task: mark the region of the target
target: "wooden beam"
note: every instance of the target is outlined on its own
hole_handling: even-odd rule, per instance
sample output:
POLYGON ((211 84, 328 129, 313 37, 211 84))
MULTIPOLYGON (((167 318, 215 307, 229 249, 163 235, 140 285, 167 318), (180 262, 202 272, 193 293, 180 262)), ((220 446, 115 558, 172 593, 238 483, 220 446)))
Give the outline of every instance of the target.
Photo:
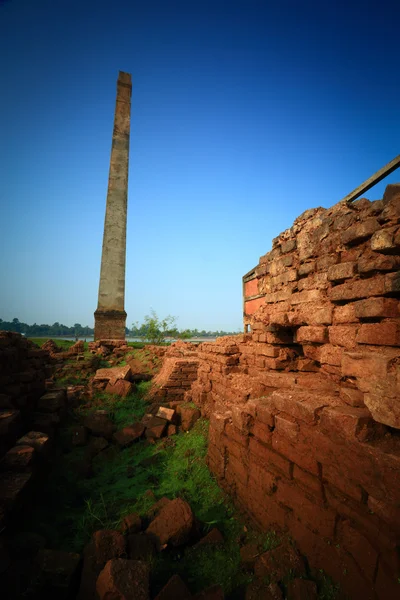
POLYGON ((342 203, 349 203, 355 200, 362 194, 378 183, 387 176, 400 167, 400 155, 399 155, 378 171, 354 190, 340 201, 342 203))

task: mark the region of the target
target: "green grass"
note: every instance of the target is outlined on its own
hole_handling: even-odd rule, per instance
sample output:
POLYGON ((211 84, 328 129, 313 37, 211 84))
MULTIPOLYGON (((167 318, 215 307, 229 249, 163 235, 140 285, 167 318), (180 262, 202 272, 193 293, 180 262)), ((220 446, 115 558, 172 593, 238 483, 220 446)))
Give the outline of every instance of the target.
MULTIPOLYGON (((32 498, 32 511, 21 518, 19 524, 21 531, 32 531, 45 535, 47 548, 81 552, 95 530, 106 528, 116 530, 125 515, 135 511, 144 516, 154 501, 147 492, 151 489, 157 499, 166 496, 170 498, 181 497, 189 503, 200 525, 203 536, 215 526, 219 529, 225 540, 223 545, 170 549, 157 555, 152 564, 151 587, 155 596, 174 572, 180 574, 194 594, 215 582, 222 585, 225 593, 234 598, 235 591, 251 581, 252 575, 242 569, 240 562, 240 542, 256 542, 263 552, 280 544, 280 538, 272 531, 265 534, 257 533, 244 524, 231 502, 222 492, 206 466, 208 422, 201 418, 190 432, 163 439, 152 445, 143 440, 121 451, 112 444, 92 461, 92 477, 84 479, 79 473, 85 462, 85 448, 71 448, 69 443, 75 421, 72 417, 61 430, 54 453, 52 470, 38 488, 37 497, 32 498)), ((111 418, 119 428, 141 418, 146 411, 145 396, 151 382, 139 384, 136 393, 125 399, 115 398, 105 394, 97 394, 96 401, 109 410, 111 418)), ((326 576, 317 572, 321 600, 334 600, 338 592, 326 576)))

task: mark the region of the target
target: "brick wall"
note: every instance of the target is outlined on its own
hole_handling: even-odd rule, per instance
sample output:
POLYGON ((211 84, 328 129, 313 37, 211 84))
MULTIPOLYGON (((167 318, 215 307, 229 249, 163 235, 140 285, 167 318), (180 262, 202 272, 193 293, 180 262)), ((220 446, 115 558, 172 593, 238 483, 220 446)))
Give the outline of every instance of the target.
POLYGON ((195 402, 210 419, 209 465, 219 482, 262 529, 273 525, 289 530, 300 548, 314 567, 323 569, 341 583, 350 598, 392 599, 400 597, 400 495, 400 321, 399 304, 400 282, 400 186, 388 186, 383 199, 373 202, 363 199, 349 205, 339 204, 327 210, 321 208, 307 211, 296 220, 293 226, 274 240, 272 250, 261 258, 256 270, 245 277, 244 293, 254 298, 245 302, 245 322, 251 326, 250 333, 202 344, 197 349, 198 366, 197 378, 184 396, 195 402))

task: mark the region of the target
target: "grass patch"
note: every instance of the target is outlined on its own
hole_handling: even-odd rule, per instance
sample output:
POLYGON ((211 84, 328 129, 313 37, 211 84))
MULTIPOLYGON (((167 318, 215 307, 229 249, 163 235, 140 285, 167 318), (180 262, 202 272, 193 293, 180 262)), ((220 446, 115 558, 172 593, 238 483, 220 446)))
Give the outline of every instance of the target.
MULTIPOLYGON (((70 340, 68 340, 53 338, 27 338, 31 341, 37 345, 37 346, 42 347, 47 340, 52 339, 59 348, 64 351, 68 350, 71 346, 75 344, 77 342, 70 340)), ((85 343, 85 349, 87 349, 87 343, 85 343)))
MULTIPOLYGON (((87 448, 71 448, 70 441, 75 420, 71 417, 61 430, 53 456, 53 467, 37 488, 37 497, 32 498, 32 511, 19 520, 20 531, 33 531, 45 536, 47 548, 81 552, 95 530, 102 529, 117 529, 123 517, 134 511, 144 516, 155 500, 147 492, 151 489, 157 500, 163 496, 184 498, 190 505, 204 534, 215 526, 221 531, 225 541, 223 545, 170 549, 157 555, 153 562, 151 579, 152 595, 156 595, 173 573, 179 573, 190 587, 193 594, 216 582, 223 586, 225 594, 233 594, 253 578, 240 567, 240 542, 257 542, 262 552, 275 547, 281 542, 275 533, 260 534, 245 527, 231 501, 226 498, 207 468, 205 459, 208 441, 208 422, 201 418, 190 432, 163 439, 152 445, 143 440, 122 451, 111 444, 92 461, 92 477, 86 478, 79 474, 86 459, 87 448)), ((100 407, 109 409, 112 420, 119 428, 141 418, 146 411, 147 405, 145 397, 151 382, 139 383, 136 393, 124 399, 113 397, 103 393, 97 394, 93 407, 85 407, 86 412, 100 407)), ((317 572, 321 600, 335 600, 338 591, 326 576, 317 572)), ((84 408, 79 408, 79 413, 84 415, 84 408)))

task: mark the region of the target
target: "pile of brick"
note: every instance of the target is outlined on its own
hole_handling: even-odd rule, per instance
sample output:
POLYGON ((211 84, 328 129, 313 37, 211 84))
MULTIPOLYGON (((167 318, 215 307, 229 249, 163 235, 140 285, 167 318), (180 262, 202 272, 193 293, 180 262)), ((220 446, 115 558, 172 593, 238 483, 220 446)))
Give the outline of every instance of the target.
POLYGON ((274 240, 272 250, 260 259, 259 265, 244 277, 245 310, 244 319, 247 333, 198 346, 198 377, 185 395, 211 417, 209 452, 209 466, 221 484, 262 528, 268 528, 274 523, 290 532, 312 565, 325 570, 340 582, 351 598, 398 598, 400 570, 398 548, 400 544, 400 487, 398 475, 400 466, 400 318, 399 305, 400 283, 400 186, 388 186, 383 199, 372 203, 364 198, 351 205, 339 204, 327 210, 321 208, 307 211, 296 220, 293 226, 274 240))

